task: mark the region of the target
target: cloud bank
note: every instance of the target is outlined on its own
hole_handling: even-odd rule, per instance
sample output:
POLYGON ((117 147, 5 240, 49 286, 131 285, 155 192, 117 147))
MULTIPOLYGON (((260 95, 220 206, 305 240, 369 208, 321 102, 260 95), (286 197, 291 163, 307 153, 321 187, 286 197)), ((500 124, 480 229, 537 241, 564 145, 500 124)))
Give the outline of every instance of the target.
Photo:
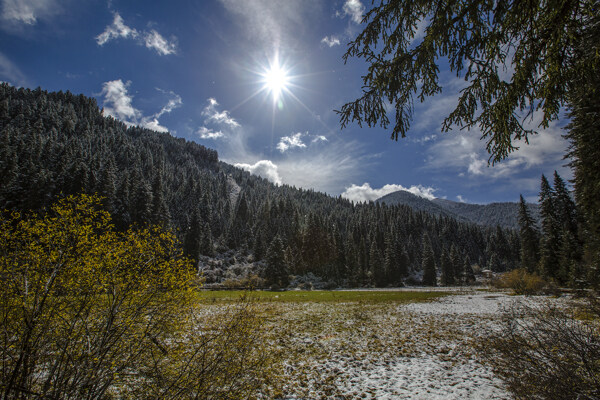
POLYGON ((254 164, 238 163, 234 164, 235 167, 243 169, 255 175, 260 176, 272 182, 272 183, 280 185, 282 181, 278 171, 278 166, 269 160, 260 160, 254 164))
POLYGON ((401 190, 406 191, 418 196, 431 200, 435 198, 434 194, 435 189, 431 187, 427 187, 420 185, 415 185, 408 187, 408 188, 398 184, 387 184, 378 189, 371 188, 370 183, 365 183, 360 186, 353 184, 342 193, 342 197, 346 198, 354 202, 367 202, 374 201, 388 194, 401 190))

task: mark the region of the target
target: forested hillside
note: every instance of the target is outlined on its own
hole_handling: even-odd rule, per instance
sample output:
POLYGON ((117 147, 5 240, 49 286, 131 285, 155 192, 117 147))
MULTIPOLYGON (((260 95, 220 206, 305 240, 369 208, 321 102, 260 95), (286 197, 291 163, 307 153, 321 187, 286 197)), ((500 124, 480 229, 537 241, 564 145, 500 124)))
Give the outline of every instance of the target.
POLYGON ((520 246, 516 231, 483 227, 444 216, 415 211, 404 205, 354 204, 344 199, 284 185, 278 186, 218 160, 217 152, 195 143, 138 127, 130 127, 112 118, 103 116, 94 99, 66 92, 50 93, 42 90, 17 89, 6 84, 0 84, 0 209, 41 212, 58 198, 81 192, 100 194, 118 229, 122 230, 133 224, 162 224, 174 230, 187 254, 213 272, 207 277, 215 279, 252 272, 261 275, 267 284, 286 284, 288 275, 314 274, 335 284, 358 286, 384 286, 420 281, 424 266, 432 259, 438 272, 458 283, 472 276, 471 266, 476 264, 499 271, 518 265, 520 246))

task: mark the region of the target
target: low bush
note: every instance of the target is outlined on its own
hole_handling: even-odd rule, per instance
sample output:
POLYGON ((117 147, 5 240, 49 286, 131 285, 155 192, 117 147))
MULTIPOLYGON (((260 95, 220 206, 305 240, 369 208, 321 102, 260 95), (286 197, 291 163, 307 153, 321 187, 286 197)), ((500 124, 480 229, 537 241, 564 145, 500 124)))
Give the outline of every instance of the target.
POLYGON ((487 361, 504 380, 516 399, 571 399, 583 400, 600 399, 600 308, 594 301, 590 301, 581 309, 563 309, 551 306, 537 307, 517 305, 505 311, 502 329, 493 333, 481 348, 481 353, 487 361), (587 315, 583 321, 577 315, 587 315))
POLYGON ((549 293, 553 291, 553 285, 546 281, 538 275, 529 273, 523 269, 516 269, 509 272, 505 273, 500 277, 494 280, 493 285, 498 288, 512 289, 516 294, 523 295, 532 295, 549 293))

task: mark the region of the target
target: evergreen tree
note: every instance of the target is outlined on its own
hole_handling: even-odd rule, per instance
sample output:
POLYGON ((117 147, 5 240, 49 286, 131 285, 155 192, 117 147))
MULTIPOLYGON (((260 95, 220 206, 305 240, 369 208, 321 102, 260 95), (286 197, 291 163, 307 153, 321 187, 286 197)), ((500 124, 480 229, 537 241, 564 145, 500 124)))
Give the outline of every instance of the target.
POLYGON ((564 181, 556 171, 554 171, 554 204, 558 227, 562 230, 568 230, 575 238, 577 234, 577 217, 576 206, 568 190, 564 181))
POLYGON ((213 241, 210 227, 208 222, 204 222, 202 226, 199 250, 200 254, 205 256, 212 257, 214 254, 213 241))
POLYGON ((464 275, 464 283, 466 284, 470 284, 475 282, 475 278, 474 271, 473 271, 469 257, 467 256, 464 261, 463 267, 464 275))
POLYGON ((571 90, 569 101, 570 111, 569 115, 571 122, 568 128, 567 137, 571 143, 570 154, 574 176, 575 197, 581 217, 581 233, 580 237, 583 242, 583 261, 587 270, 589 280, 596 287, 600 287, 600 184, 600 154, 600 136, 598 132, 598 121, 600 121, 600 74, 598 74, 598 56, 600 52, 600 16, 596 10, 596 14, 586 25, 579 40, 574 54, 577 59, 578 74, 571 90))
POLYGON ((535 227, 535 223, 529 212, 522 194, 520 197, 519 215, 521 254, 521 267, 531 273, 535 272, 539 261, 538 251, 539 239, 539 235, 535 227))
POLYGON ((440 259, 441 283, 444 286, 450 286, 454 284, 454 272, 452 264, 448 253, 445 247, 442 251, 440 259))
POLYGON ((598 19, 597 0, 564 1, 559 3, 539 2, 474 0, 462 2, 447 0, 431 1, 381 1, 364 15, 364 30, 351 42, 343 58, 346 62, 352 57, 362 58, 368 62, 368 71, 362 78, 361 98, 344 105, 339 112, 342 127, 353 121, 370 126, 381 125, 385 128, 391 123, 388 118, 390 106, 397 112, 391 138, 404 137, 409 130, 415 96, 419 101, 442 92, 439 80, 439 57, 448 57, 450 70, 458 75, 464 74, 468 84, 461 92, 456 108, 444 119, 443 130, 449 130, 453 126, 480 129, 493 162, 499 161, 515 150, 512 139, 527 139, 532 132, 526 129, 520 116, 522 110, 542 112, 541 127, 547 127, 559 114, 561 104, 568 101, 578 77, 585 73, 597 78, 598 34, 586 35, 586 31, 593 31, 598 19), (590 62, 580 62, 581 57, 576 50, 579 46, 591 48, 590 62), (422 28, 425 35, 422 40, 414 40, 422 28), (506 70, 510 71, 508 77, 501 76, 506 70), (499 67, 508 64, 508 69, 499 67))
POLYGON ((254 242, 253 251, 255 261, 256 260, 261 260, 264 258, 265 254, 265 247, 264 240, 262 232, 257 232, 256 235, 254 242))
POLYGON ((99 194, 103 197, 102 201, 106 208, 106 210, 113 214, 115 213, 115 201, 117 189, 116 186, 116 169, 114 160, 111 156, 107 161, 105 165, 100 179, 99 190, 99 194))
POLYGON ((288 269, 285 258, 283 243, 280 237, 276 236, 271 243, 267 251, 266 258, 266 265, 264 273, 264 277, 267 285, 274 287, 276 285, 281 288, 286 287, 289 285, 288 269))
POLYGON ((559 267, 558 252, 560 244, 560 230, 558 226, 554 198, 554 191, 543 174, 542 174, 540 197, 540 211, 542 219, 542 235, 541 242, 539 270, 542 275, 551 278, 557 278, 559 267))
POLYGON ((577 239, 578 231, 577 214, 575 204, 564 182, 556 171, 554 173, 554 185, 555 197, 554 201, 556 210, 557 222, 557 227, 560 231, 559 265, 557 279, 563 284, 568 282, 571 275, 570 269, 580 261, 580 245, 577 239))
POLYGON ((397 248, 399 249, 398 262, 398 268, 400 279, 405 278, 409 275, 408 274, 410 263, 409 255, 404 246, 399 246, 398 244, 397 248))
POLYGON ((158 172, 154 180, 152 187, 152 195, 151 218, 151 222, 157 225, 168 226, 170 219, 171 219, 167 203, 164 197, 164 189, 162 176, 160 172, 158 172))
POLYGON ((197 209, 195 209, 191 216, 190 221, 186 230, 183 243, 183 251, 185 256, 194 261, 194 265, 197 266, 202 246, 202 230, 200 218, 199 213, 197 209))
POLYGON ((460 255, 456 246, 455 243, 451 243, 450 252, 449 254, 451 267, 453 272, 453 276, 456 284, 460 283, 461 277, 461 272, 463 268, 462 259, 461 261, 460 255))
POLYGON ((422 265, 423 275, 422 284, 425 286, 437 286, 435 259, 431 242, 429 235, 425 233, 423 237, 422 244, 422 265))
POLYGON ((384 261, 381 255, 381 253, 374 240, 371 244, 369 255, 369 259, 371 275, 373 280, 373 284, 377 287, 382 287, 386 285, 385 278, 385 274, 384 261))

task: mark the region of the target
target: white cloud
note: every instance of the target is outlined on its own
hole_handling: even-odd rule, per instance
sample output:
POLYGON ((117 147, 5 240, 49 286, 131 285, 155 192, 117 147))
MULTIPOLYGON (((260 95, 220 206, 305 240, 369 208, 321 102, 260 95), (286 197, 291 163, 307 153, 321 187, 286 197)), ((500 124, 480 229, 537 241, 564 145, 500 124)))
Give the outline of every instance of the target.
POLYGON ((282 180, 279 174, 278 170, 278 166, 269 160, 260 160, 254 164, 236 163, 234 166, 248 171, 252 174, 262 177, 278 185, 282 183, 282 180))
MULTIPOLYGON (((475 129, 470 131, 444 134, 426 150, 427 154, 426 169, 441 170, 454 170, 460 176, 472 178, 494 179, 509 178, 517 176, 528 170, 541 170, 551 172, 555 170, 564 170, 565 161, 563 157, 567 152, 568 142, 562 136, 564 132, 556 123, 541 131, 536 135, 530 136, 528 145, 523 141, 512 141, 519 149, 510 154, 508 158, 492 166, 488 164, 489 155, 486 150, 486 141, 481 139, 481 130, 475 129)), ((526 127, 536 129, 538 120, 527 122, 526 127)))
POLYGON ((50 17, 60 12, 60 8, 55 0, 2 0, 2 20, 31 25, 35 25, 39 18, 45 18, 50 17))
POLYGON ((141 115, 140 111, 133 107, 132 102, 133 97, 128 94, 127 88, 131 83, 129 80, 126 84, 120 79, 117 80, 104 82, 101 94, 104 95, 104 114, 109 115, 126 123, 134 124, 130 121, 136 121, 141 115))
POLYGON ((220 125, 224 125, 230 128, 237 128, 241 126, 234 118, 230 116, 229 111, 226 110, 222 111, 218 111, 216 107, 220 104, 213 98, 209 98, 208 101, 209 104, 202 110, 202 115, 206 117, 206 122, 214 123, 220 125))
POLYGON ((114 19, 111 25, 106 26, 105 30, 95 38, 98 45, 102 46, 109 41, 114 39, 121 38, 137 38, 139 35, 135 29, 125 25, 122 18, 118 13, 114 13, 114 19))
POLYGON ((10 60, 0 52, 0 79, 8 81, 12 85, 25 85, 27 80, 26 80, 25 76, 17 66, 10 60))
POLYGON ((362 4, 360 0, 346 0, 342 8, 344 15, 349 16, 354 23, 360 24, 365 11, 364 5, 362 4))
POLYGON ((139 125, 144 128, 163 133, 165 133, 169 132, 168 128, 165 127, 161 125, 156 117, 145 117, 140 121, 139 125))
POLYGON ((339 38, 335 37, 337 36, 331 35, 333 36, 325 36, 320 42, 330 47, 336 46, 341 44, 339 38))
POLYGON ((177 46, 175 40, 170 42, 167 40, 156 31, 152 30, 144 35, 145 43, 146 47, 152 49, 156 50, 160 55, 164 55, 175 54, 177 46))
POLYGON ((314 143, 322 141, 326 142, 327 141, 328 141, 327 137, 326 137, 322 135, 318 135, 314 137, 311 142, 314 143))
POLYGON ((151 30, 150 32, 139 32, 134 28, 127 26, 120 15, 115 12, 113 23, 107 26, 104 31, 95 38, 98 45, 101 46, 112 40, 120 38, 133 39, 140 45, 144 45, 149 49, 155 50, 160 55, 176 54, 177 50, 176 38, 174 38, 170 41, 165 38, 155 30, 151 30))
POLYGON ((159 88, 155 89, 172 97, 164 107, 155 115, 157 119, 166 113, 169 113, 183 104, 182 101, 181 97, 172 91, 167 92, 159 88))
POLYGON ((160 124, 158 119, 166 113, 170 113, 174 109, 182 105, 181 97, 173 92, 166 92, 160 89, 158 90, 171 96, 166 105, 162 107, 160 111, 150 116, 143 116, 142 112, 132 105, 133 96, 128 94, 128 86, 132 83, 129 81, 125 83, 120 79, 117 80, 105 82, 101 93, 104 97, 103 108, 104 115, 109 115, 117 119, 130 126, 138 125, 145 128, 160 132, 168 132, 168 129, 160 124))
POLYGON ((388 194, 398 191, 403 190, 424 198, 431 200, 435 198, 434 193, 435 189, 431 187, 425 187, 421 185, 414 185, 408 188, 398 184, 387 184, 378 189, 371 188, 370 183, 365 183, 360 186, 353 184, 342 193, 342 197, 346 198, 354 202, 365 202, 374 201, 388 194))
POLYGON ((206 127, 202 126, 196 132, 200 137, 202 139, 217 139, 223 137, 224 135, 222 131, 214 131, 206 127))
POLYGON ((307 29, 308 25, 306 21, 319 17, 322 4, 321 0, 246 0, 242 1, 236 0, 220 0, 226 9, 240 19, 245 30, 246 36, 254 42, 258 42, 261 47, 268 46, 277 48, 285 44, 289 46, 293 43, 297 43, 307 29))
POLYGON ((463 196, 459 194, 459 195, 456 196, 457 200, 462 203, 465 203, 466 201, 466 200, 463 196))
POLYGON ((276 147, 282 154, 289 149, 295 147, 302 148, 306 148, 306 144, 303 143, 301 138, 303 134, 301 132, 288 136, 282 137, 276 147))

